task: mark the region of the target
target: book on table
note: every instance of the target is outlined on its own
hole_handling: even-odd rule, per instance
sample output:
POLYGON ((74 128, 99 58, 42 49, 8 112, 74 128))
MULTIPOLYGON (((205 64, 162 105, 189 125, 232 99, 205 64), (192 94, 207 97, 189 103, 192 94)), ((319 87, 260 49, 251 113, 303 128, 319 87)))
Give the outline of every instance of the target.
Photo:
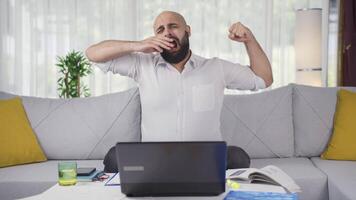
POLYGON ((236 180, 237 181, 241 182, 265 184, 275 185, 283 187, 288 192, 292 193, 301 192, 301 189, 290 176, 285 173, 284 171, 277 167, 272 165, 267 166, 260 169, 255 168, 251 168, 233 169, 227 170, 226 179, 236 180))
POLYGON ((96 177, 99 173, 103 172, 100 170, 96 170, 92 172, 88 175, 84 176, 82 176, 78 175, 77 177, 77 181, 82 182, 92 182, 95 176, 96 177))
POLYGON ((243 191, 231 191, 225 196, 224 200, 262 200, 260 199, 267 200, 297 200, 298 198, 297 194, 295 193, 288 193, 290 194, 285 193, 265 192, 244 191, 243 191))
POLYGON ((78 168, 77 169, 77 176, 89 176, 96 171, 96 168, 94 167, 80 167, 78 168))

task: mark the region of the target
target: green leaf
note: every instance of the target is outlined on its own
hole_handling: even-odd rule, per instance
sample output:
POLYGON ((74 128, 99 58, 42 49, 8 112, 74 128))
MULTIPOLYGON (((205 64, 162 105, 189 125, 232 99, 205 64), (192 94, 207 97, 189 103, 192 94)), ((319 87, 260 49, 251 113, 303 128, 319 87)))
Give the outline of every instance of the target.
POLYGON ((70 50, 65 56, 56 56, 57 62, 55 65, 58 69, 58 73, 60 73, 60 77, 57 81, 58 87, 58 93, 61 98, 66 98, 79 97, 80 95, 89 96, 90 94, 89 89, 84 84, 79 82, 78 77, 81 81, 83 77, 87 76, 92 73, 91 63, 87 59, 81 51, 70 50), (79 83, 80 87, 79 95, 77 89, 79 83))

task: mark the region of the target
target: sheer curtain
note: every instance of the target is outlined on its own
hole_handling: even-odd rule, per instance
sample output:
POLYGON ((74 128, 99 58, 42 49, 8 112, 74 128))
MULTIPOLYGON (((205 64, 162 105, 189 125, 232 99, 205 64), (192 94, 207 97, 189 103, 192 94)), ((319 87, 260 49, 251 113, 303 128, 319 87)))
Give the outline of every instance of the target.
MULTIPOLYGON (((163 10, 173 10, 181 13, 192 28, 192 35, 190 39, 192 51, 196 54, 206 57, 218 57, 243 64, 250 63, 243 44, 234 42, 228 39, 227 30, 232 23, 239 21, 250 28, 271 60, 275 82, 273 87, 283 86, 294 81, 295 63, 293 41, 294 37, 295 9, 306 7, 322 7, 321 0, 198 0, 194 1, 182 0, 152 0, 148 1, 138 0, 0 0, 0 90, 17 94, 45 97, 57 97, 57 83, 58 73, 55 65, 57 56, 62 56, 71 50, 84 51, 90 45, 106 39, 140 40, 153 34, 152 24, 155 17, 163 10)), ((100 95, 125 90, 136 85, 131 79, 122 76, 102 73, 98 68, 94 68, 94 73, 85 79, 90 88, 92 96, 100 95)))

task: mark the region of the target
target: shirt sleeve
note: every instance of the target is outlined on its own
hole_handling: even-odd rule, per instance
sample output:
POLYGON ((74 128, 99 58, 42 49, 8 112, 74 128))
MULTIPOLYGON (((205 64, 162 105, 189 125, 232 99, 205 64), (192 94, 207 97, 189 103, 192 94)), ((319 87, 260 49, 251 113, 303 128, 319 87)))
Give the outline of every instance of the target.
POLYGON ((125 76, 127 76, 133 79, 137 82, 138 82, 140 75, 140 67, 141 55, 137 53, 132 53, 106 62, 100 63, 95 63, 93 64, 102 70, 102 71, 106 73, 110 71, 114 74, 119 74, 125 76))
POLYGON ((267 87, 264 80, 260 77, 255 74, 249 66, 245 66, 238 63, 233 63, 225 60, 219 59, 218 58, 218 62, 220 63, 221 68, 223 72, 224 80, 226 88, 230 89, 249 90, 255 91, 259 89, 263 89, 267 87))

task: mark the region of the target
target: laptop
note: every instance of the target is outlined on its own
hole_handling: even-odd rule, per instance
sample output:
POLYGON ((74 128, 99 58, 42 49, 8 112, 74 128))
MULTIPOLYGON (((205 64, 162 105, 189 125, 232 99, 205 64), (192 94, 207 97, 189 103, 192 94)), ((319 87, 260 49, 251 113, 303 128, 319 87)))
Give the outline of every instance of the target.
POLYGON ((121 185, 121 191, 128 196, 211 196, 218 195, 225 192, 226 148, 226 143, 222 141, 216 142, 141 142, 117 143, 116 148, 116 153, 121 185))

